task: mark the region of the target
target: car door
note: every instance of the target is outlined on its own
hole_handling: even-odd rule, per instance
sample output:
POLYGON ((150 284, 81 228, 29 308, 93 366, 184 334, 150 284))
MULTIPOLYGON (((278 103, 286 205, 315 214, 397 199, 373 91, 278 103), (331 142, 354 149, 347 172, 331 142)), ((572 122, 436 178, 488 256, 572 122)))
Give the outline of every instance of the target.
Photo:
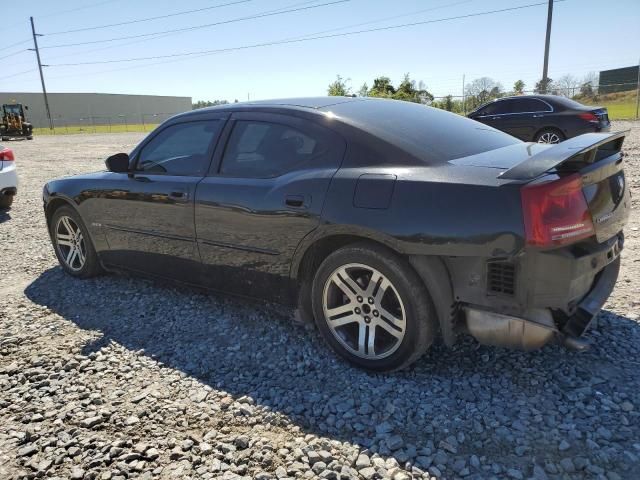
POLYGON ((201 265, 195 241, 194 202, 196 187, 208 170, 217 139, 224 123, 224 117, 204 120, 178 122, 161 127, 132 154, 132 173, 118 175, 102 193, 99 212, 100 221, 110 249, 102 255, 105 263, 185 282, 198 283, 201 265))
POLYGON ((509 108, 506 100, 496 100, 486 105, 476 112, 472 118, 490 126, 504 131, 504 125, 503 116, 509 112, 509 108))
POLYGON ((286 115, 258 112, 239 112, 232 115, 215 156, 211 173, 197 186, 195 202, 195 216, 197 241, 203 264, 204 281, 209 287, 238 294, 277 300, 284 299, 288 291, 288 282, 291 259, 300 241, 318 226, 327 189, 344 156, 345 142, 338 134, 309 120, 286 115))
POLYGON ((524 141, 531 141, 541 122, 541 118, 545 115, 545 110, 551 108, 546 104, 538 99, 528 98, 525 96, 522 97, 509 100, 511 106, 509 115, 503 115, 501 120, 504 125, 503 131, 504 131, 524 141))

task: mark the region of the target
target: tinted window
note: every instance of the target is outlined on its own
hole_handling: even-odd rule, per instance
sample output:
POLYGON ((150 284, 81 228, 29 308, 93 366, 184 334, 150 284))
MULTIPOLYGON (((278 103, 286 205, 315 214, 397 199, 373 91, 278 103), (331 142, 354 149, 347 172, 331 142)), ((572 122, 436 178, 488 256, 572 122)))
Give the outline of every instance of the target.
POLYGON ((576 109, 581 110, 585 108, 584 105, 576 101, 563 97, 559 96, 555 96, 548 100, 550 100, 555 104, 561 105, 560 106, 572 109, 576 109))
POLYGON ((499 148, 522 142, 514 137, 490 127, 456 114, 414 103, 394 100, 378 100, 370 99, 343 103, 320 109, 332 113, 343 121, 373 134, 383 140, 393 144, 427 163, 442 162, 499 148))
POLYGON ((145 172, 184 176, 199 176, 204 175, 210 160, 209 148, 213 141, 219 133, 221 122, 217 120, 209 120, 173 125, 164 129, 155 136, 148 144, 143 147, 138 159, 137 170, 145 172))
POLYGON ((545 103, 536 99, 520 98, 512 100, 514 112, 522 113, 529 112, 542 112, 551 110, 549 106, 545 103))
POLYGON ((328 150, 324 142, 320 138, 283 124, 255 121, 237 121, 230 136, 221 165, 221 173, 230 176, 250 178, 269 178, 278 176, 288 172, 305 163, 327 154, 328 150))
POLYGON ((510 102, 508 101, 495 101, 484 106, 479 112, 479 115, 493 115, 511 113, 510 102))

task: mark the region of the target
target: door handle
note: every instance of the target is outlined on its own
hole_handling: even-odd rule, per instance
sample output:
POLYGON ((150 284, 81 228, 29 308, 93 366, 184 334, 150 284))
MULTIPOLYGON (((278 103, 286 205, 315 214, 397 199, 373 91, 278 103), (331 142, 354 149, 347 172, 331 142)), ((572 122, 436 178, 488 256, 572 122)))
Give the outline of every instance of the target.
POLYGON ((302 195, 287 195, 285 198, 285 204, 292 207, 297 208, 306 208, 305 201, 305 197, 302 195))
POLYGON ((536 114, 538 115, 533 115, 533 118, 540 118, 544 116, 541 114, 536 114))
POLYGON ((173 191, 169 193, 168 197, 171 199, 179 201, 187 201, 188 199, 188 193, 184 191, 173 191))

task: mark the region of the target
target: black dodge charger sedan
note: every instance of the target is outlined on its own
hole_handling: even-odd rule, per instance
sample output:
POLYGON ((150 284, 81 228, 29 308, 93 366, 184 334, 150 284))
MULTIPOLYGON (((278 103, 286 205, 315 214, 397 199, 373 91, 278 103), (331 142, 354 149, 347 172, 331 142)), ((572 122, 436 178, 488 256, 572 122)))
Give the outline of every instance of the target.
POLYGON ((198 110, 175 116, 161 125, 128 154, 118 153, 106 159, 107 171, 53 180, 44 187, 44 208, 54 250, 65 272, 84 279, 106 270, 127 270, 230 293, 297 305, 302 319, 315 323, 327 343, 339 354, 361 367, 382 372, 402 368, 420 357, 437 338, 452 346, 459 334, 468 333, 482 343, 526 349, 538 348, 553 340, 579 349, 587 345, 580 338, 611 292, 618 275, 624 226, 631 204, 620 151, 626 133, 590 133, 556 145, 532 144, 452 113, 401 101, 332 97, 244 103, 198 110))
POLYGON ((607 108, 586 106, 573 100, 553 95, 526 95, 500 98, 486 104, 471 112, 468 117, 508 133, 522 140, 554 144, 585 133, 610 131, 610 125, 607 108))

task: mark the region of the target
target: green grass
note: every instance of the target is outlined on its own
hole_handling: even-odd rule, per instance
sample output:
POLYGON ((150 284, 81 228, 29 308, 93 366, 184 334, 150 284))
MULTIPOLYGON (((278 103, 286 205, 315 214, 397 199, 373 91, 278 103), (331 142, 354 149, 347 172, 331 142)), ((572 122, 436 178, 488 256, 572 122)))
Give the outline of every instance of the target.
POLYGON ((583 98, 577 97, 576 100, 586 105, 600 106, 607 108, 610 120, 632 119, 636 118, 636 91, 629 91, 627 92, 619 92, 605 95, 601 95, 598 99, 583 98))
POLYGON ((79 125, 55 126, 53 131, 48 128, 34 128, 34 136, 45 135, 61 135, 72 134, 95 133, 110 133, 133 132, 149 132, 156 128, 158 124, 118 124, 116 125, 97 125, 93 126, 79 125))

